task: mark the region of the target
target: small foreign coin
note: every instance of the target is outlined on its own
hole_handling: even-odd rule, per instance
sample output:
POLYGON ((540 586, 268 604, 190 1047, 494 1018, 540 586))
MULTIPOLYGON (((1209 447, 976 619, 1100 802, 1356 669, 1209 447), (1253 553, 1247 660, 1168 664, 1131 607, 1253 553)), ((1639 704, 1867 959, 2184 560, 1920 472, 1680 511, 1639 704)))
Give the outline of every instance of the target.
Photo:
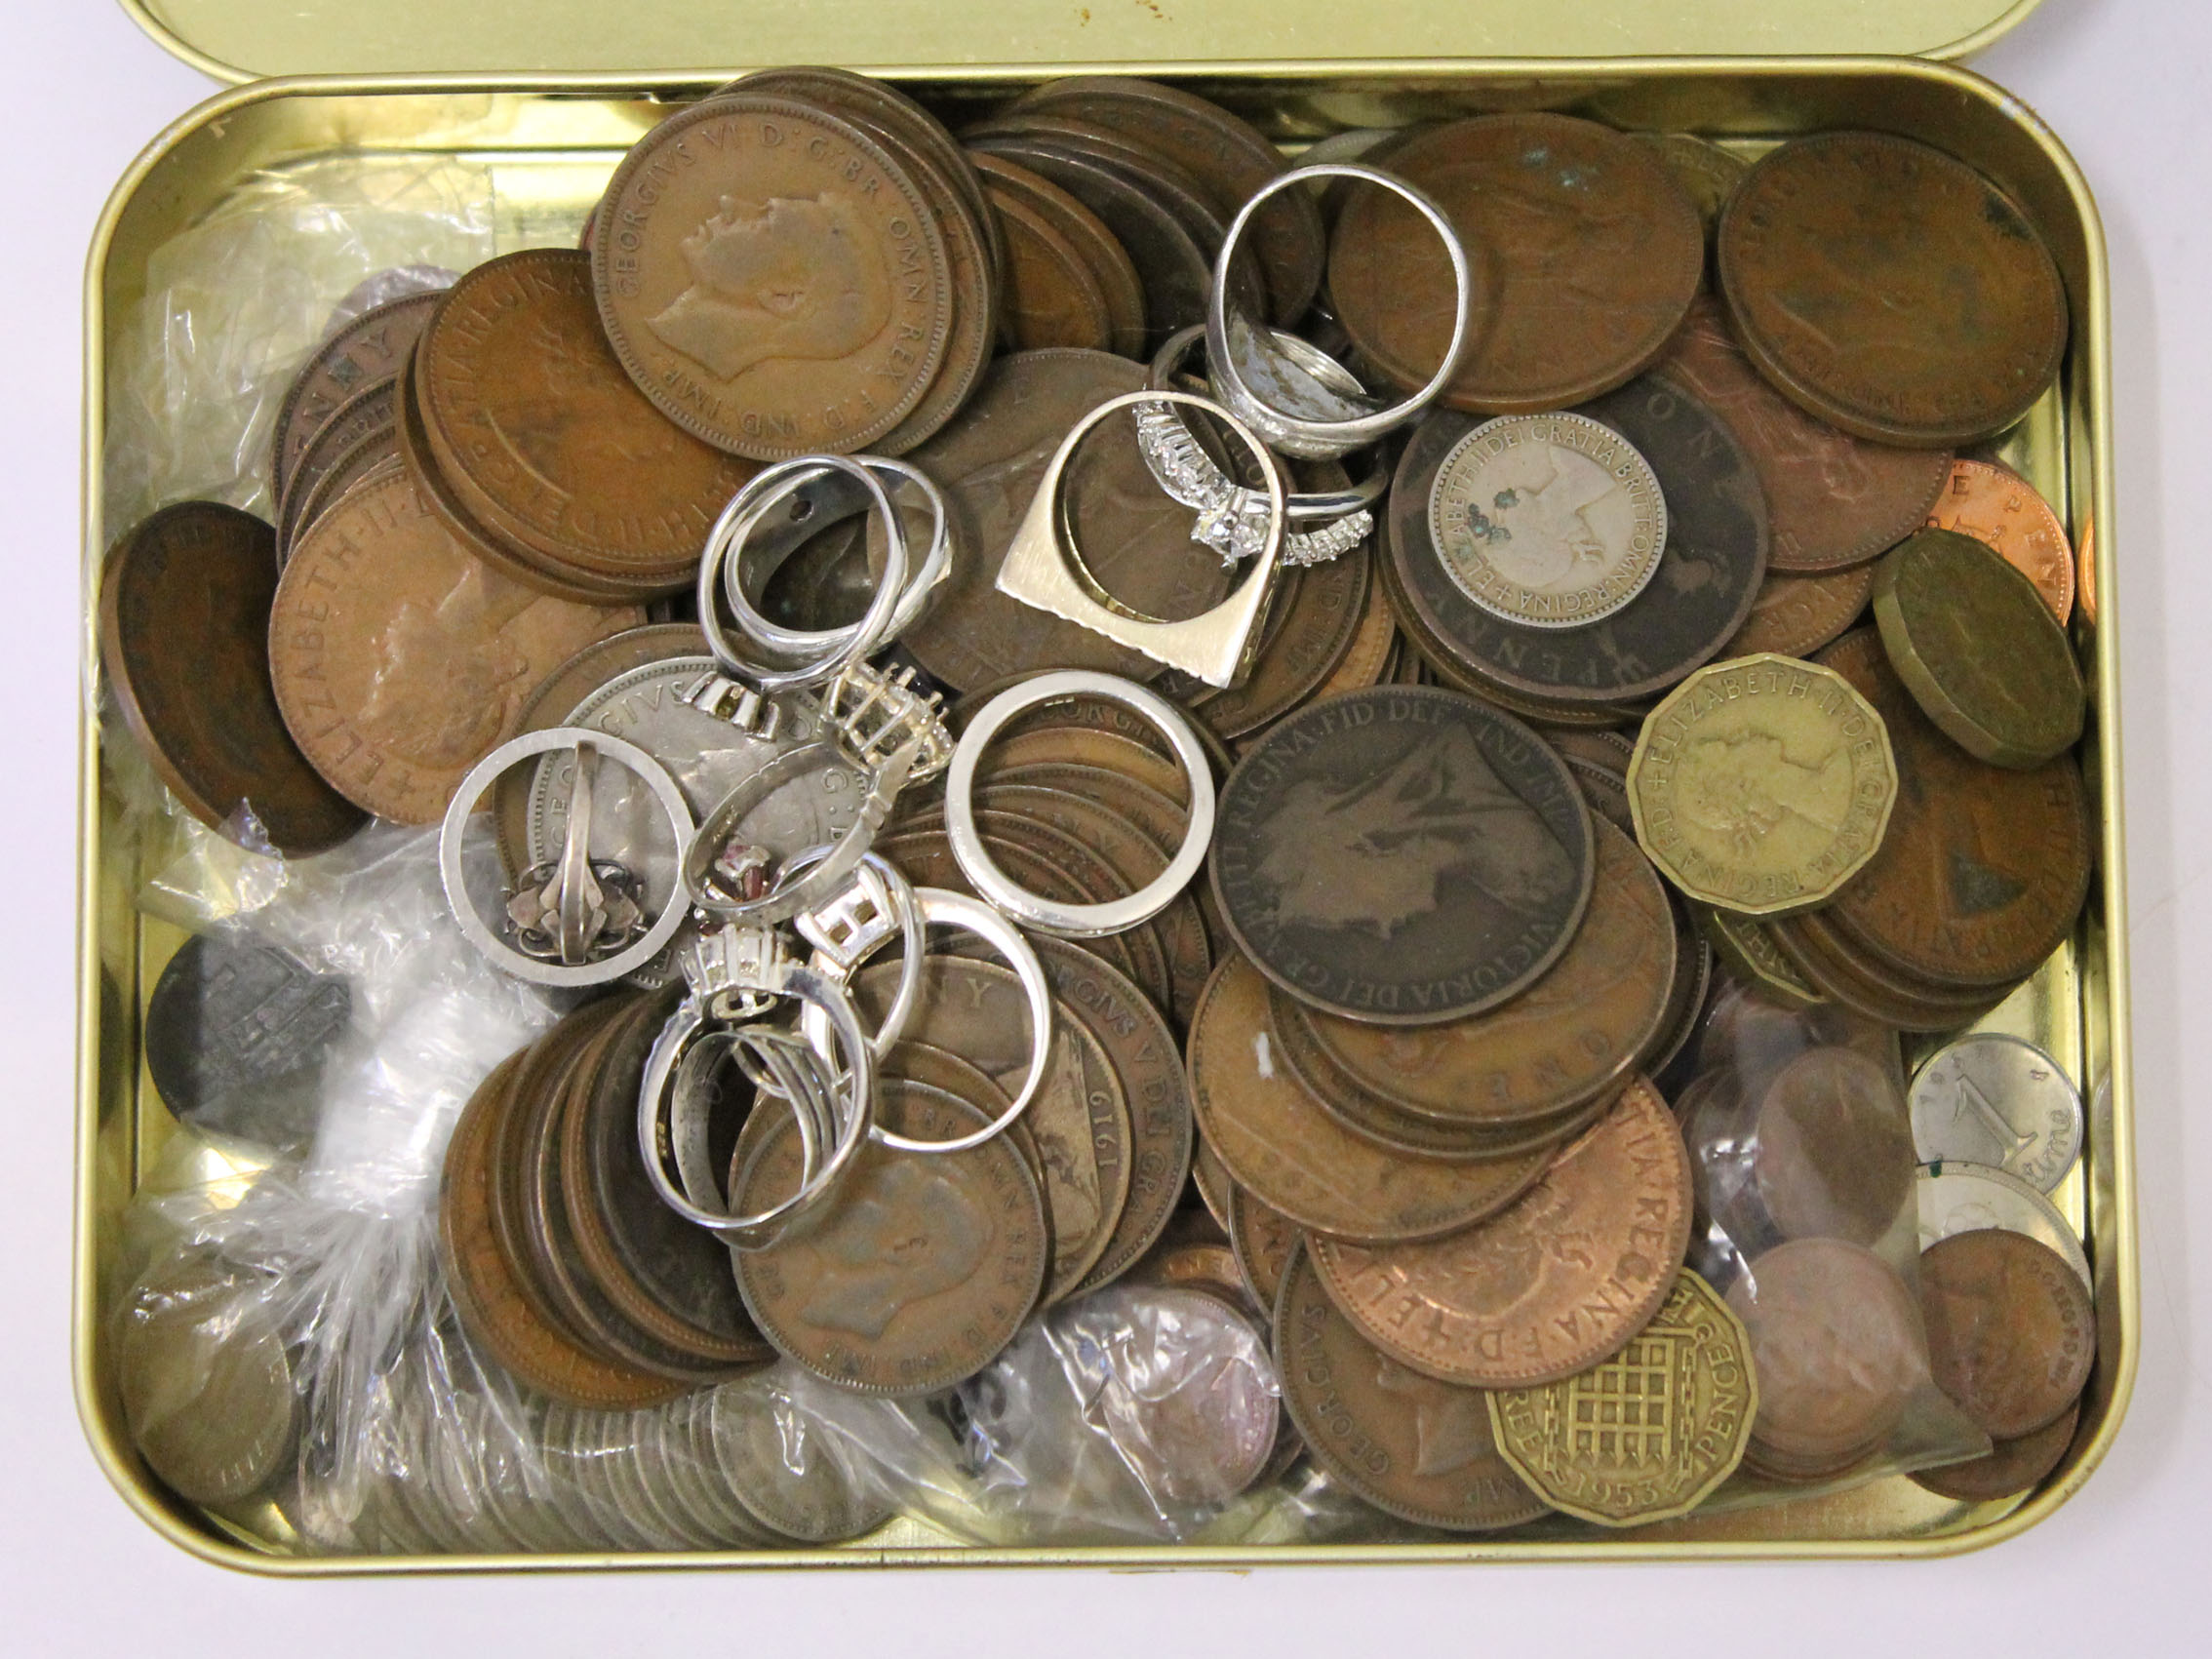
POLYGON ((2084 1118, 2081 1096, 2062 1067, 2047 1053, 2022 1039, 1995 1032, 1974 1034, 1947 1047, 1927 1061, 1912 1083, 1910 1104, 1916 1148, 1922 1163, 1968 1162, 2001 1168, 2046 1193, 2056 1187, 2080 1154, 2084 1118))

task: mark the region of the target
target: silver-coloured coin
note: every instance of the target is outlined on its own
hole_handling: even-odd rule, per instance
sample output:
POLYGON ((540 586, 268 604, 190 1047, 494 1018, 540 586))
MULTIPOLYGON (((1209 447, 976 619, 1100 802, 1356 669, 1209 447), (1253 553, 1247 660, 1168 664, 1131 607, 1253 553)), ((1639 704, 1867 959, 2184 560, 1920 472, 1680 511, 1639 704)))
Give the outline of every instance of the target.
POLYGON ((1918 1171, 1919 1243, 1923 1252, 1941 1240, 1959 1233, 1988 1229, 2011 1230, 2041 1243, 2063 1257, 2090 1289, 2095 1290, 2090 1267, 2078 1238, 2050 1201, 2026 1181, 2001 1169, 1959 1161, 1925 1164, 1918 1171))
POLYGON ((665 1483, 660 1471, 647 1467, 648 1445, 642 1437, 653 1414, 648 1411, 608 1413, 607 1432, 610 1444, 607 1467, 617 1502, 632 1522, 653 1540, 654 1550, 686 1552, 707 1547, 708 1541, 689 1522, 662 1489, 665 1483))
POLYGON ((2080 1153, 2084 1123, 2081 1095, 2059 1063, 2039 1047, 2013 1036, 1980 1032, 1947 1046, 1924 1064, 1912 1084, 1910 1099, 1914 1140, 1922 1163, 1962 1161, 2002 1168, 2046 1194, 2058 1186, 2080 1153))
POLYGON ((731 1487, 717 1460, 712 1437, 711 1391, 683 1396, 668 1407, 668 1431, 673 1444, 682 1447, 688 1469, 693 1474, 713 1515, 717 1516, 724 1536, 735 1547, 771 1548, 783 1541, 761 1523, 731 1487))
POLYGON ((708 1494, 687 1439, 674 1431, 667 1406, 637 1414, 640 1464, 653 1496, 681 1526, 694 1549, 717 1550, 731 1547, 731 1528, 708 1494))
POLYGON ((857 1488, 830 1452, 823 1432, 789 1410, 772 1385, 763 1379, 748 1379, 716 1388, 705 1406, 719 1468, 738 1497, 761 1521, 784 1537, 817 1545, 862 1536, 890 1519, 892 1510, 857 1488))
POLYGON ((576 1489, 592 1513, 601 1536, 618 1549, 641 1551, 665 1547, 655 1534, 647 1532, 617 1501, 612 1470, 616 1450, 606 1425, 612 1419, 609 1413, 587 1409, 572 1411, 565 1437, 570 1470, 576 1489))

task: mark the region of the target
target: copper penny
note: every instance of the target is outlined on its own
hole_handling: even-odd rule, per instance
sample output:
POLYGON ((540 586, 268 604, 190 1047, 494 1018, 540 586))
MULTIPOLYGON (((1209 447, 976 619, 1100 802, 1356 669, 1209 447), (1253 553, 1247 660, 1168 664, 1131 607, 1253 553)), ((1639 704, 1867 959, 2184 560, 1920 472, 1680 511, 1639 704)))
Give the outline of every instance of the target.
POLYGON ((1793 140, 1763 157, 1732 198, 1719 225, 1716 257, 1722 290, 1746 351, 1778 389, 1820 417, 1871 441, 1933 448, 1974 442, 2004 430, 2040 397, 2058 372, 2068 336, 2068 302, 2055 261, 2020 207, 1971 167, 1926 145, 1885 134, 1837 131, 1793 140))
POLYGON ((2097 1313, 2089 1291, 2058 1253, 2020 1233, 1999 1228, 1953 1234, 1926 1249, 1919 1258, 1920 1289, 1930 1363, 1937 1386, 1981 1429, 1995 1439, 2014 1439, 2031 1434, 2058 1418, 2081 1395, 2097 1351, 2097 1313))
POLYGON ((1949 451, 1902 449, 1864 441, 1807 414, 1772 388, 1742 353, 1716 299, 1701 293, 1659 369, 1699 395, 1728 425, 1750 456, 1765 494, 1771 528, 1770 570, 1812 574, 1866 563, 1922 525, 1952 472, 1949 451))
POLYGON ((390 436, 396 421, 396 399, 399 381, 397 374, 372 382, 337 407, 312 433, 295 460, 282 494, 275 497, 280 564, 305 519, 305 505, 340 460, 376 433, 390 436))
POLYGON ((1301 1237, 1297 1225, 1241 1187, 1232 1186, 1227 1199, 1227 1229, 1240 1277, 1262 1308, 1271 1310, 1278 1301, 1280 1289, 1301 1237))
POLYGON ((375 307, 345 324, 325 340, 295 377, 278 411, 272 464, 271 497, 282 500, 296 465, 317 429, 345 402, 372 384, 395 376, 443 295, 435 291, 406 296, 375 307))
POLYGON ((1854 939, 1840 932, 1827 913, 1809 913, 1797 917, 1772 919, 1761 926, 1791 967, 1822 997, 1868 1019, 1906 1031, 1942 1031, 1967 1025, 2000 1001, 2016 981, 1959 991, 1938 986, 1920 978, 1896 971, 1887 962, 1870 956, 1854 939))
MULTIPOLYGON (((1442 208, 1473 257, 1478 277, 1475 343, 1443 397, 1451 409, 1501 414, 1552 411, 1611 390, 1647 368, 1666 346, 1698 290, 1705 241, 1696 207, 1663 161, 1642 144, 1594 122, 1552 113, 1478 116, 1434 128, 1392 151, 1390 171, 1425 191, 1442 208)), ((1404 201, 1374 186, 1361 186, 1337 223, 1330 253, 1329 287, 1345 328, 1365 357, 1393 382, 1409 390, 1427 382, 1441 362, 1451 332, 1454 287, 1446 253, 1426 220, 1404 201)))
POLYGON ((1316 702, 1343 691, 1367 689, 1386 680, 1398 638, 1396 616, 1382 580, 1372 578, 1372 560, 1369 556, 1370 578, 1366 585, 1365 597, 1350 642, 1325 679, 1307 694, 1305 702, 1316 702))
POLYGON ((1275 1352, 1286 1408, 1317 1463, 1363 1499, 1386 1513, 1419 1524, 1460 1531, 1485 1531, 1520 1524, 1549 1512, 1547 1507, 1513 1472, 1496 1450, 1485 1391, 1438 1381, 1409 1369, 1370 1344, 1329 1300, 1307 1253, 1300 1250, 1288 1266, 1275 1315, 1275 1352))
MULTIPOLYGON (((811 1221, 765 1248, 736 1254, 739 1285, 756 1323, 787 1357, 838 1386, 857 1393, 907 1397, 948 1388, 982 1369, 1010 1341, 1043 1290, 1051 1256, 1043 1197, 1021 1155, 1003 1136, 956 1154, 900 1153, 871 1142, 859 1153, 835 1197, 811 1221)), ((882 1084, 879 1120, 897 1133, 928 1141, 957 1138, 984 1126, 983 1114, 956 1097, 904 1080, 887 1077, 882 1084)), ((764 1207, 797 1190, 801 1172, 800 1136, 787 1117, 756 1154, 731 1202, 746 1212, 764 1207)))
POLYGON ((2064 1458, 2073 1443, 2079 1417, 2078 1401, 2046 1427, 2022 1438, 1994 1442, 1992 1452, 1978 1458, 1912 1472, 1911 1478, 1923 1488, 1954 1500, 1971 1502, 1991 1501, 2026 1492, 2047 1478, 2064 1458))
POLYGON ((1176 762, 1129 737, 1097 728, 1047 724, 998 737, 978 764, 979 779, 1006 777, 1032 766, 1069 767, 1109 774, 1170 804, 1186 823, 1190 785, 1176 762))
POLYGON ((882 147, 849 121, 809 105, 750 93, 696 103, 667 118, 632 145, 608 185, 590 255, 600 312, 612 350, 640 387, 670 418, 719 449, 759 460, 863 449, 897 426, 928 391, 945 356, 956 301, 944 241, 921 188, 882 147))
POLYGON ((1198 1195, 1204 1216, 1226 1234, 1230 1194, 1237 1185, 1218 1156, 1205 1137, 1202 1127, 1195 1141, 1191 1169, 1191 1186, 1198 1195))
POLYGON ((1720 659, 1767 652, 1805 657, 1834 641, 1862 616, 1872 592, 1876 567, 1870 563, 1822 575, 1794 575, 1770 572, 1759 588, 1745 623, 1716 655, 1720 659))
POLYGON ((1691 1203, 1689 1161, 1673 1116, 1655 1089, 1639 1079, 1605 1117, 1562 1150, 1534 1187, 1491 1221, 1431 1242, 1373 1248, 1331 1238, 1312 1241, 1316 1262, 1330 1296, 1368 1339, 1405 1364, 1442 1380, 1487 1388, 1526 1388, 1571 1376, 1612 1356, 1642 1328, 1673 1288, 1687 1248, 1691 1203))
POLYGON ((1127 252, 1103 220, 1081 201, 1055 183, 1003 156, 976 150, 966 153, 994 206, 1003 201, 1019 202, 1067 242, 1080 258, 1105 301, 1110 330, 1109 351, 1136 359, 1146 356, 1145 291, 1127 252))
POLYGON ((1730 195, 1750 170, 1751 163, 1714 142, 1687 133, 1641 132, 1629 135, 1637 141, 1654 150, 1694 202, 1706 233, 1710 237, 1730 195))
POLYGON ((290 542, 355 486, 404 468, 395 427, 389 425, 373 430, 340 454, 296 502, 289 532, 280 532, 279 563, 289 556, 290 542))
POLYGON ((332 508, 297 544, 276 590, 270 617, 269 658, 277 704, 301 750, 330 783, 358 806, 400 823, 435 823, 469 767, 514 732, 524 704, 539 680, 584 645, 644 621, 636 607, 583 606, 535 592, 492 571, 462 547, 406 474, 358 490, 332 508))
POLYGON ((99 637, 102 676, 128 728, 159 776, 196 819, 242 846, 290 854, 308 854, 336 845, 361 827, 363 815, 325 781, 290 732, 271 683, 271 607, 279 586, 273 532, 264 522, 232 508, 210 502, 181 502, 154 513, 114 546, 101 573, 99 637))
POLYGON ((1366 595, 1372 584, 1368 549, 1361 545, 1324 564, 1305 569, 1277 637, 1262 644, 1242 683, 1208 698, 1197 714, 1219 737, 1232 739, 1260 731, 1288 711, 1309 699, 1346 654, 1366 613, 1366 595))
POLYGON ((1008 350, 1058 348, 1111 350, 1115 342, 1113 320, 1103 289, 1078 250, 1053 224, 1019 196, 995 187, 987 193, 1007 250, 1007 301, 1001 324, 1008 350))
POLYGON ((1782 1070, 1765 1088, 1756 1119, 1753 1173, 1764 1208, 1785 1239, 1833 1238, 1871 1247, 1903 1218, 1913 1221, 1916 1158, 1908 1114, 1899 1088, 1878 1063, 1853 1048, 1825 1046, 1807 1049, 1782 1070))
POLYGON ((2064 526, 2046 499, 2013 470, 1989 461, 1961 458, 1953 462, 1946 482, 1926 519, 1926 525, 1973 536, 1991 546, 2031 578, 2055 616, 2063 625, 2072 613, 2076 586, 2075 562, 2064 526))

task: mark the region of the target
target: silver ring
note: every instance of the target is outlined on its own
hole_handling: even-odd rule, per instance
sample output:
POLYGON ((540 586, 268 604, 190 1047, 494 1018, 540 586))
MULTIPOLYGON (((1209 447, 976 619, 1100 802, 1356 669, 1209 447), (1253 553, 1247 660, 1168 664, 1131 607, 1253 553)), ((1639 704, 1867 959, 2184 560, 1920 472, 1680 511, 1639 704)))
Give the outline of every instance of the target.
POLYGON ((738 898, 725 890, 713 876, 713 859, 749 813, 808 769, 831 760, 846 765, 849 758, 836 743, 816 741, 784 752, 730 791, 707 814, 687 844, 680 873, 682 886, 692 906, 717 921, 767 926, 788 921, 836 897, 870 851, 875 837, 904 782, 916 749, 910 744, 870 775, 868 791, 850 828, 797 879, 782 880, 760 898, 738 898))
POLYGON ((976 714, 961 739, 948 771, 944 809, 948 836, 959 865, 980 894, 1019 923, 1063 937, 1094 937, 1126 929, 1158 915, 1200 870, 1210 844, 1215 812, 1215 791, 1207 754, 1182 713, 1159 693, 1115 676, 1089 671, 1064 670, 1043 674, 999 693, 976 714), (1012 883, 988 855, 976 824, 972 797, 979 757, 999 731, 1017 715, 1040 704, 1070 695, 1091 695, 1117 702, 1152 723, 1170 743, 1190 781, 1189 820, 1182 844, 1161 875, 1134 894, 1096 904, 1063 904, 1045 899, 1012 883))
POLYGON ((462 863, 462 840, 476 802, 503 772, 525 760, 554 752, 589 748, 618 763, 648 785, 666 816, 680 848, 691 842, 693 823, 688 803, 666 769, 642 748, 595 729, 557 727, 521 734, 496 747, 469 770, 453 796, 441 824, 438 853, 441 879, 449 906, 464 936, 489 958, 519 977, 552 987, 575 987, 611 982, 651 962, 674 939, 686 921, 689 908, 673 895, 647 932, 622 951, 597 962, 570 965, 546 964, 512 948, 486 926, 467 893, 462 863))
MULTIPOLYGON (((901 1037, 919 995, 922 960, 927 952, 927 924, 917 892, 903 874, 884 856, 871 850, 864 853, 854 874, 856 888, 864 888, 872 875, 882 888, 866 894, 874 905, 896 920, 903 952, 900 983, 883 1018, 868 1042, 879 1061, 901 1037)), ((816 911, 809 910, 796 917, 798 930, 814 948, 813 963, 824 975, 845 983, 864 961, 889 940, 889 932, 871 932, 854 939, 840 938, 816 911)), ((807 849, 784 861, 786 871, 804 871, 833 854, 835 844, 807 849)))
POLYGON ((1262 185, 1245 203, 1230 225, 1216 259, 1205 327, 1210 378, 1222 403, 1258 430, 1273 449, 1306 459, 1333 458, 1374 442, 1415 418, 1445 390, 1473 341, 1474 281, 1468 253, 1445 214, 1428 195, 1386 172, 1350 162, 1296 167, 1262 185), (1453 268, 1456 308, 1453 332, 1442 364, 1426 385, 1397 405, 1366 415, 1342 419, 1311 420, 1267 405, 1244 377, 1233 350, 1229 332, 1227 276, 1240 240, 1257 210, 1277 192, 1323 178, 1351 178, 1387 188, 1420 211, 1442 240, 1453 268))

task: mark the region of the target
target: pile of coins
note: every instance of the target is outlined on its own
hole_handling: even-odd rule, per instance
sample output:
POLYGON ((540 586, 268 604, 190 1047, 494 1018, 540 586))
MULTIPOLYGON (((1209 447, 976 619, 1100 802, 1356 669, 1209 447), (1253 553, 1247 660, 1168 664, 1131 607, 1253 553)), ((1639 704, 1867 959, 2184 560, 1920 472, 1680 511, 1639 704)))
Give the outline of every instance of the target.
POLYGON ((2021 1491, 2064 1456, 2096 1340, 2085 1268, 1933 1191, 1968 1178, 2048 1192, 2080 1149, 2023 1067, 1949 1048, 1907 1089, 1897 1033, 1957 1032, 1990 1013, 2074 936, 2093 872, 2071 554, 2059 519, 2020 477, 1980 454, 2046 396, 2067 345, 2067 297, 2036 230, 1993 182, 1929 147, 1875 133, 1819 134, 1746 162, 1688 135, 1628 135, 1562 113, 1490 115, 1324 140, 1300 171, 1243 118, 1177 88, 1104 76, 1040 86, 955 137, 903 94, 840 70, 752 74, 660 122, 618 165, 576 249, 517 252, 344 323, 307 362, 284 406, 273 461, 276 528, 205 502, 169 506, 117 544, 103 580, 102 665, 124 717, 186 810, 257 851, 310 855, 374 816, 437 825, 454 919, 503 968, 586 998, 476 1087, 444 1160, 438 1256, 459 1328, 533 1403, 533 1453, 589 1468, 548 1508, 499 1481, 496 1456, 415 1431, 440 1489, 405 1483, 372 1548, 668 1548, 850 1536, 881 1518, 856 1497, 793 1525, 725 1442, 722 1401, 777 1359, 854 1393, 932 1397, 983 1374, 1039 1314, 1126 1279, 1207 1299, 1184 1334, 1267 1328, 1289 1423, 1190 1418, 1159 1481, 1223 1503, 1302 1459, 1388 1517, 1460 1532, 1561 1514, 1610 1527, 1686 1516, 1732 1479, 1797 1487, 1889 1473, 1929 1386, 1969 1424, 1918 1479, 1960 1499, 2021 1491), (504 872, 495 902, 466 878, 461 842, 488 829, 504 872))

